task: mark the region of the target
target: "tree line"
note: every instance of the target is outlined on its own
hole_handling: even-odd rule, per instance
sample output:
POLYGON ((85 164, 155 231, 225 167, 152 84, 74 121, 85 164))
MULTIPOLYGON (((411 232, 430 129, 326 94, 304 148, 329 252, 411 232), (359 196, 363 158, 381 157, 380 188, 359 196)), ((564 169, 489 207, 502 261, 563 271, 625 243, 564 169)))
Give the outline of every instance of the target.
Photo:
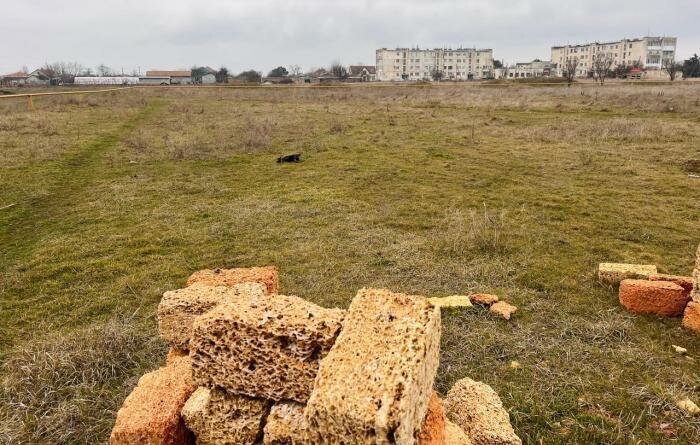
MULTIPOLYGON (((84 66, 77 62, 70 62, 58 61, 51 63, 45 63, 40 69, 45 75, 52 79, 58 79, 63 83, 73 83, 76 76, 78 77, 141 76, 140 72, 136 70, 126 73, 122 70, 116 70, 104 64, 100 64, 94 68, 84 66)), ((245 70, 233 76, 227 67, 221 66, 215 73, 216 83, 227 83, 230 79, 247 83, 260 83, 263 78, 263 72, 253 69, 245 70)), ((283 84, 286 80, 291 84, 292 78, 305 74, 300 65, 293 64, 286 67, 279 66, 269 71, 267 77, 279 78, 283 84)), ((338 61, 333 61, 328 69, 318 68, 311 68, 309 72, 323 71, 339 79, 346 79, 349 75, 347 68, 338 61)), ((194 66, 190 69, 193 83, 201 83, 203 77, 211 71, 208 67, 194 66)), ((28 70, 23 67, 24 72, 28 70)))
MULTIPOLYGON (((602 85, 607 78, 625 78, 635 69, 640 69, 644 67, 641 61, 636 61, 626 65, 619 65, 613 68, 614 61, 611 55, 603 53, 599 53, 593 56, 591 68, 588 73, 589 77, 593 77, 596 81, 602 85)), ((700 77, 700 59, 696 53, 692 57, 681 63, 671 59, 663 59, 661 69, 667 73, 671 81, 674 81, 682 72, 683 78, 696 78, 700 77)), ((579 59, 574 58, 567 60, 563 69, 563 76, 570 85, 576 76, 577 71, 579 64, 579 59)))

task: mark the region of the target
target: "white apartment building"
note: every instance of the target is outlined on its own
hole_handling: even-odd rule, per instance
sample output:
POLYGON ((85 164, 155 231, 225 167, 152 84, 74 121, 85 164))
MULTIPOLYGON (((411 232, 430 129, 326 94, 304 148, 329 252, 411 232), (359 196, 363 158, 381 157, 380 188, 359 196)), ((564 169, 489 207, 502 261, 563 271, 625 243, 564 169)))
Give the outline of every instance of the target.
POLYGON ((619 65, 626 66, 637 64, 648 69, 662 69, 664 60, 675 60, 677 37, 652 37, 648 36, 634 39, 623 39, 619 41, 601 43, 597 42, 577 45, 555 46, 551 48, 551 60, 557 67, 560 74, 566 66, 566 62, 572 58, 578 58, 579 62, 576 75, 584 78, 593 68, 593 60, 596 55, 602 53, 609 55, 613 61, 612 69, 619 65))
POLYGON ((389 49, 383 48, 376 50, 376 71, 377 79, 381 81, 422 80, 431 80, 433 71, 441 71, 443 75, 443 80, 472 80, 489 78, 493 77, 493 51, 489 49, 464 48, 452 49, 439 48, 431 49, 405 48, 389 49))

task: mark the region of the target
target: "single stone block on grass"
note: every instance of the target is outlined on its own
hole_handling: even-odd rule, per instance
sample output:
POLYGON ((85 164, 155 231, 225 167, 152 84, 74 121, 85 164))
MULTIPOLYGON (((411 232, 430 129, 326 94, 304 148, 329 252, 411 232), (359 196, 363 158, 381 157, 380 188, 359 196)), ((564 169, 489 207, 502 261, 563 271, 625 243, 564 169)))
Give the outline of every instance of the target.
POLYGON ((308 443, 321 444, 347 443, 349 436, 354 444, 414 444, 426 415, 435 375, 438 367, 441 324, 439 309, 433 306, 423 297, 393 293, 387 290, 361 289, 353 300, 343 323, 343 328, 328 356, 323 360, 304 414, 308 427, 308 443))
POLYGON ((446 418, 444 408, 441 401, 435 392, 432 392, 429 402, 427 414, 423 422, 418 439, 418 445, 444 445, 445 439, 445 426, 446 418))
POLYGON ((626 279, 647 279, 652 275, 657 274, 657 267, 654 265, 646 265, 617 263, 599 263, 598 278, 600 282, 611 284, 617 284, 626 279))
POLYGON ((188 428, 195 433, 197 445, 252 445, 261 437, 264 418, 269 410, 270 402, 264 400, 229 394, 222 390, 199 387, 186 402, 182 410, 182 416, 188 428))
POLYGON ((278 293, 279 289, 278 269, 274 266, 267 266, 265 267, 237 268, 229 269, 209 269, 196 272, 191 275, 186 282, 188 286, 197 283, 213 286, 222 286, 231 287, 241 283, 254 282, 262 284, 266 287, 267 293, 272 294, 278 293))
POLYGON ((499 301, 490 306, 489 312, 500 317, 510 321, 511 315, 517 311, 517 307, 508 303, 504 301, 499 301))
POLYGON ((472 305, 471 301, 469 296, 452 295, 454 296, 440 297, 434 297, 428 299, 430 303, 437 307, 442 308, 450 308, 471 307, 472 305))
POLYGON ((306 443, 306 424, 304 418, 304 405, 294 402, 282 402, 274 404, 267 418, 264 430, 264 437, 263 441, 264 445, 301 445, 306 443))
POLYGON ((689 296, 682 287, 674 283, 665 281, 660 281, 638 280, 627 279, 620 282, 619 295, 619 301, 625 308, 631 312, 639 314, 653 314, 670 317, 674 317, 682 315, 686 305, 690 299, 689 296))
POLYGON ((172 445, 193 444, 194 440, 181 418, 180 413, 182 408, 194 389, 191 378, 191 366, 189 357, 172 358, 168 366, 146 374, 140 378, 136 387, 126 399, 117 414, 116 421, 109 440, 110 445, 132 445, 136 444, 151 445, 172 445))
POLYGON ((243 295, 251 295, 262 296, 266 294, 266 290, 264 286, 258 283, 243 283, 230 288, 221 286, 216 287, 200 284, 195 284, 186 288, 167 292, 163 296, 158 307, 157 315, 159 331, 162 338, 175 347, 184 350, 188 350, 194 319, 211 309, 221 302, 230 301, 234 302, 243 295))
POLYGON ((489 385, 466 378, 455 383, 446 396, 444 403, 448 419, 453 422, 462 429, 474 445, 521 445, 521 440, 515 434, 510 423, 508 412, 504 408, 498 395, 489 385))
POLYGON ((685 328, 689 329, 699 334, 700 334, 700 302, 691 301, 687 305, 685 309, 682 324, 685 328))
POLYGON ((220 387, 229 392, 278 401, 291 400, 303 403, 309 398, 319 366, 319 362, 330 350, 340 330, 344 311, 337 309, 326 309, 297 297, 276 295, 272 298, 258 294, 247 293, 233 301, 224 302, 195 320, 192 338, 190 342, 190 354, 193 359, 193 376, 198 386, 220 387))
POLYGON ((499 297, 495 295, 489 294, 473 294, 469 296, 471 303, 482 305, 489 306, 499 301, 499 297))

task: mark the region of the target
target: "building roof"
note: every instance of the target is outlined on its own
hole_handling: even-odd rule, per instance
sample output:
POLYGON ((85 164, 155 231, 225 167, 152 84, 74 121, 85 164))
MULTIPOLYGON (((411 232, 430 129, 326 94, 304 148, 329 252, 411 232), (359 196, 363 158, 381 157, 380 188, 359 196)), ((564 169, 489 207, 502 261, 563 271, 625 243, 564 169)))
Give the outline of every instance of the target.
POLYGON ((146 76, 151 77, 191 77, 191 70, 150 70, 146 72, 146 76))
POLYGON ((368 74, 373 75, 377 74, 376 73, 376 67, 374 66, 356 65, 355 66, 351 65, 349 71, 351 76, 361 75, 364 68, 365 69, 367 70, 368 74))
POLYGON ((331 74, 327 70, 323 68, 319 68, 310 73, 309 73, 311 77, 318 77, 327 76, 331 74))
POLYGON ((48 79, 50 76, 47 75, 44 71, 40 69, 36 69, 28 74, 28 76, 35 76, 41 79, 48 79))
POLYGON ((552 46, 552 49, 562 49, 568 47, 574 48, 583 47, 594 45, 600 46, 605 45, 618 44, 624 42, 640 42, 646 39, 654 39, 675 38, 673 37, 651 37, 647 36, 642 38, 624 38, 619 40, 613 41, 602 41, 604 42, 596 41, 590 42, 588 43, 576 44, 558 45, 552 46))
POLYGON ((4 75, 3 75, 0 77, 7 78, 21 78, 23 79, 28 77, 29 75, 28 73, 20 71, 12 73, 4 75))

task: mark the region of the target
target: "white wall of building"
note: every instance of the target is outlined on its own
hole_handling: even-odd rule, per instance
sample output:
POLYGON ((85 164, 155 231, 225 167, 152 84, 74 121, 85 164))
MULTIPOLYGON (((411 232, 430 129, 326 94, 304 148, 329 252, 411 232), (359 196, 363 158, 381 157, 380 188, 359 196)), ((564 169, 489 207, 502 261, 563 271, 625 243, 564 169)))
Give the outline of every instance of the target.
POLYGON ((139 84, 139 77, 121 76, 116 76, 114 77, 75 77, 74 84, 79 85, 132 85, 139 84))
POLYGON ((662 69, 664 60, 675 60, 676 52, 677 38, 673 37, 647 37, 632 39, 625 39, 618 41, 602 43, 598 42, 575 45, 556 46, 551 48, 551 62, 557 64, 560 71, 566 68, 567 60, 578 58, 577 77, 585 77, 593 68, 593 59, 600 54, 604 54, 613 60, 612 70, 618 66, 628 66, 637 64, 649 69, 662 69))
POLYGON ((491 49, 428 49, 424 50, 407 48, 388 49, 383 48, 376 51, 376 59, 377 79, 383 81, 397 81, 406 80, 411 81, 424 80, 430 80, 435 69, 443 72, 443 80, 473 80, 493 77, 493 55, 491 49))

